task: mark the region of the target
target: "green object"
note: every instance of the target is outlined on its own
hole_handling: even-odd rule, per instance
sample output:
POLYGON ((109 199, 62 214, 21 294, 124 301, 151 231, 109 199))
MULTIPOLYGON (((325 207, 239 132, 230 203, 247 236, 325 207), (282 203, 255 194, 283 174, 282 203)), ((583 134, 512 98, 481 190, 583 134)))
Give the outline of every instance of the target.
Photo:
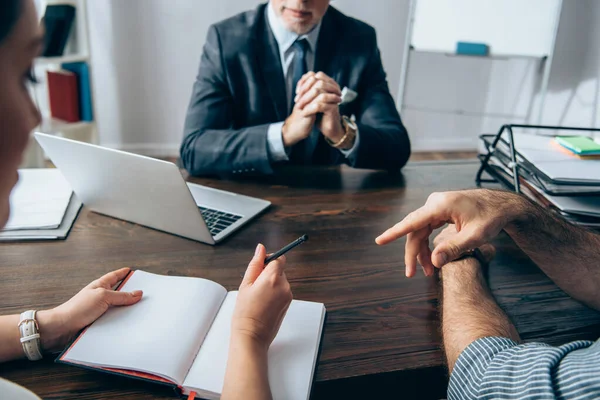
POLYGON ((594 141, 592 138, 584 136, 557 136, 555 139, 560 145, 568 149, 574 153, 580 155, 600 155, 600 144, 594 141))

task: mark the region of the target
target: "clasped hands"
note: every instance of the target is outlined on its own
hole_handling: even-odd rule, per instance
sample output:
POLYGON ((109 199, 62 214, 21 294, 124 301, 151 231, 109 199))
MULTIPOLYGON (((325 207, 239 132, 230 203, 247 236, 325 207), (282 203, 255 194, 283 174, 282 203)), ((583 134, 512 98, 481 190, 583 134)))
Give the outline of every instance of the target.
MULTIPOLYGON (((342 92, 337 82, 322 72, 311 72, 304 75, 298 82, 296 90, 295 104, 292 113, 286 120, 282 129, 282 135, 284 146, 289 147, 309 137, 314 126, 327 138, 333 143, 337 143, 343 138, 345 131, 339 110, 339 105, 342 101, 342 92)), ((348 143, 344 149, 350 149, 354 143, 348 143)))

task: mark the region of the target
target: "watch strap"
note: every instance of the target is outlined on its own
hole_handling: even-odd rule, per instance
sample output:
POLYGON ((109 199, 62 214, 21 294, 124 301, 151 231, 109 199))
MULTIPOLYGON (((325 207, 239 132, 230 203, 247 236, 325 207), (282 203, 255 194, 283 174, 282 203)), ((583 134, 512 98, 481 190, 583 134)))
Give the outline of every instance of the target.
POLYGON ((348 140, 353 139, 356 135, 356 129, 351 126, 352 121, 346 116, 341 116, 341 123, 343 127, 345 132, 341 139, 336 143, 327 138, 326 139, 329 145, 337 149, 344 146, 348 140))
POLYGON ((487 261, 479 248, 475 248, 475 249, 470 250, 462 255, 457 259, 453 261, 455 261, 462 260, 470 257, 474 258, 483 266, 487 265, 487 261))
POLYGON ((20 316, 20 320, 18 326, 20 333, 20 340, 26 357, 31 361, 36 361, 42 359, 40 336, 39 329, 36 318, 36 311, 32 310, 24 311, 20 316))

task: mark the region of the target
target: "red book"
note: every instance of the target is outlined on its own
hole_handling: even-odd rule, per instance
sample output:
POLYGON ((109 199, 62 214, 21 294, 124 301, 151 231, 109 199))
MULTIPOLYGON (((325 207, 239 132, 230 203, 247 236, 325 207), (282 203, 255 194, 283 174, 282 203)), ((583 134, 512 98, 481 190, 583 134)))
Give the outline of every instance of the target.
POLYGON ((50 109, 52 117, 68 122, 76 122, 80 121, 79 101, 78 95, 77 76, 73 72, 62 70, 57 71, 47 71, 48 88, 50 105, 50 109))

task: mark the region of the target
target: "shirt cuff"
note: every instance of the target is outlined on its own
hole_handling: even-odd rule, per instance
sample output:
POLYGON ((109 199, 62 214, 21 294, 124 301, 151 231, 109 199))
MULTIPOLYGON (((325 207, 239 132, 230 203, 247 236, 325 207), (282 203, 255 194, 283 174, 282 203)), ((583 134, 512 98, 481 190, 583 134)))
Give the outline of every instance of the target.
POLYGON ((588 394, 587 399, 597 399, 600 391, 600 386, 592 385, 584 371, 593 371, 596 365, 597 350, 593 349, 594 343, 590 341, 576 341, 557 347, 553 347, 546 344, 533 342, 519 345, 508 338, 486 337, 474 341, 460 354, 450 377, 448 388, 448 400, 483 398, 519 399, 532 396, 524 393, 535 393, 536 398, 574 398, 566 393, 575 391, 588 394), (578 376, 584 384, 573 382, 572 376, 578 376))
POLYGON ((504 350, 518 346, 518 343, 510 339, 501 337, 484 337, 473 342, 462 351, 457 360, 453 370, 450 376, 448 388, 448 399, 453 400, 457 399, 468 398, 467 393, 470 395, 477 392, 484 378, 485 372, 495 356, 504 350))
POLYGON ((269 124, 267 136, 269 155, 272 162, 288 161, 288 156, 285 150, 282 134, 282 129, 284 122, 269 124))
POLYGON ((340 151, 346 158, 351 159, 354 157, 358 148, 360 140, 360 136, 358 128, 357 129, 353 146, 349 149, 345 150, 344 149, 340 149, 340 151))

